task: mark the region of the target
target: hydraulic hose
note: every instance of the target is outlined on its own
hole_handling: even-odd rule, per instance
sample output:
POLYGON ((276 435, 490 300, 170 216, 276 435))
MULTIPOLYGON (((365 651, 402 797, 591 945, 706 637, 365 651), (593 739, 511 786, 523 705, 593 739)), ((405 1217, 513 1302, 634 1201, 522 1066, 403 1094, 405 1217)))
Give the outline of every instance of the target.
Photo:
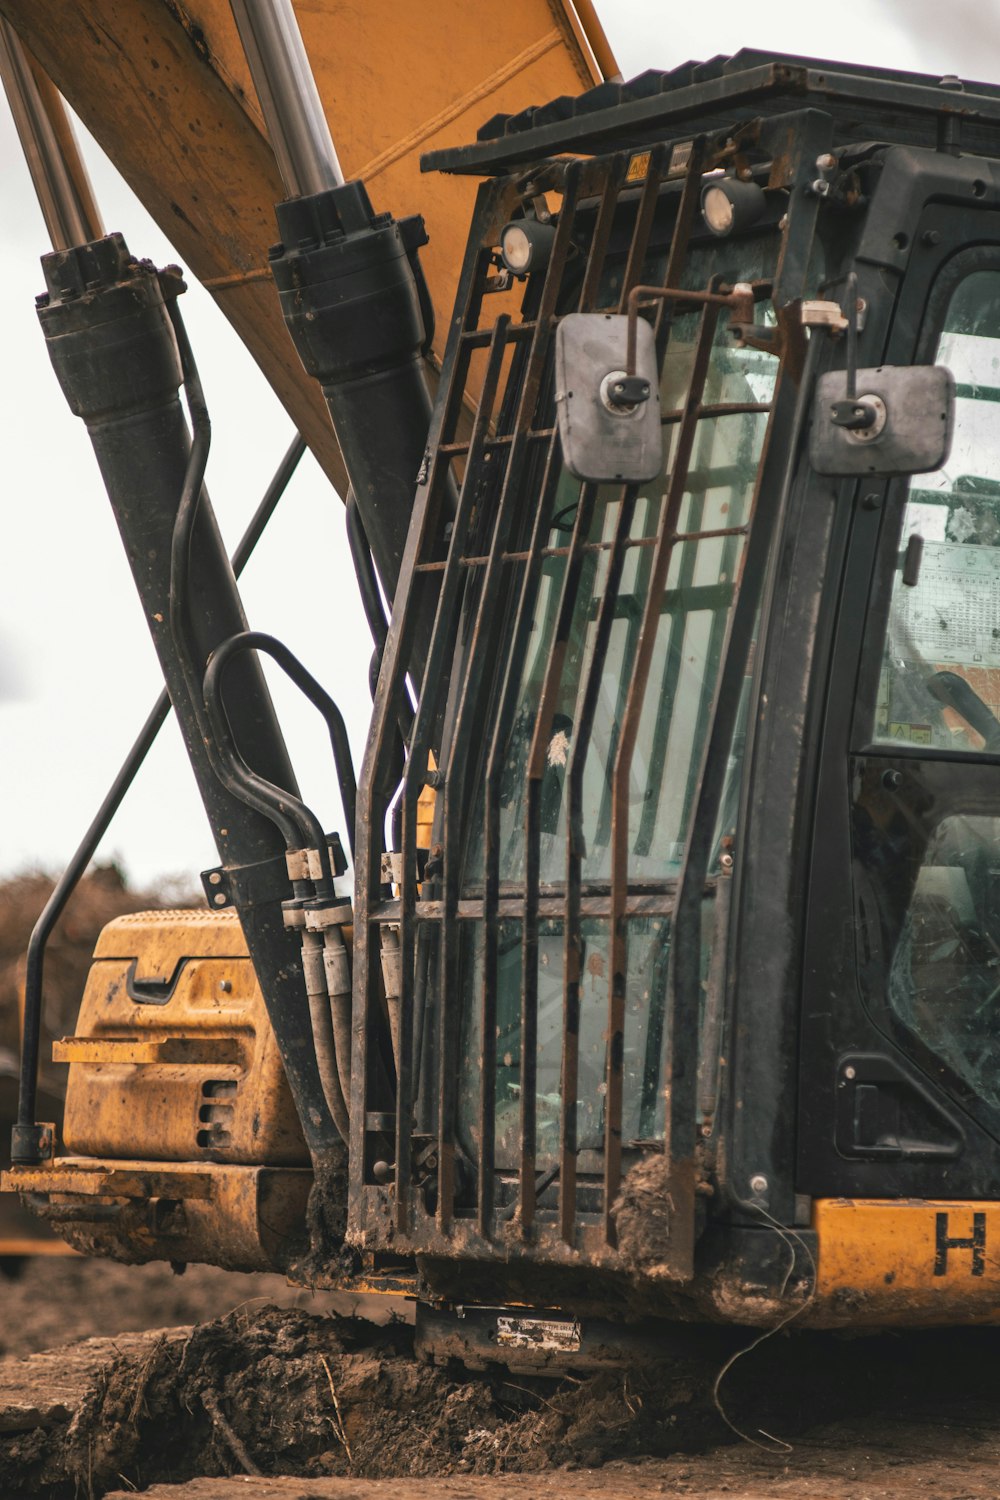
MULTIPOLYGON (((17 1127, 29 1140, 36 1128, 37 1097, 45 952, 50 936, 92 859, 170 712, 170 700, 165 688, 160 694, 84 836, 51 893, 31 932, 26 957, 25 992, 17 1127)), ((240 576, 289 482, 305 450, 304 440, 296 433, 231 559, 235 578, 240 576)))

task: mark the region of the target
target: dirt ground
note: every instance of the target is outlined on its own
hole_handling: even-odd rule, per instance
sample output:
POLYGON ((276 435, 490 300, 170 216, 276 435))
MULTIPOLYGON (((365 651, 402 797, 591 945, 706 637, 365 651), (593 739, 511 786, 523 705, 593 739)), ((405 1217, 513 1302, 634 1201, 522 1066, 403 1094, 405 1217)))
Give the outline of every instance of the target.
POLYGON ((913 1500, 995 1500, 1000 1493, 1000 1334, 993 1330, 851 1339, 803 1334, 773 1338, 735 1363, 720 1391, 724 1413, 753 1441, 737 1438, 711 1399, 719 1364, 718 1344, 680 1362, 552 1382, 497 1371, 478 1378, 456 1366, 440 1369, 413 1358, 411 1328, 394 1320, 383 1326, 341 1316, 351 1304, 290 1289, 278 1277, 239 1276, 195 1266, 178 1279, 166 1267, 122 1268, 84 1260, 33 1262, 20 1280, 0 1284, 0 1498, 37 1494, 50 1500, 146 1493, 154 1500, 460 1500, 687 1495, 702 1500, 913 1500))

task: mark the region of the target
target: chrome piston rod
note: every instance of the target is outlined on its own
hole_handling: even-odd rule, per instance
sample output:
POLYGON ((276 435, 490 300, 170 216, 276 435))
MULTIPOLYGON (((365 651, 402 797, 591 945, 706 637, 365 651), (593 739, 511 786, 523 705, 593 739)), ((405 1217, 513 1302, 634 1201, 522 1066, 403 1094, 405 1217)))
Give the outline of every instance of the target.
POLYGON ((231 7, 259 100, 287 198, 306 196, 343 185, 344 178, 304 46, 291 0, 231 0, 231 7))
POLYGON ((64 102, 53 84, 31 61, 16 32, 6 20, 0 19, 0 74, 53 249, 64 250, 103 238, 104 228, 64 102))

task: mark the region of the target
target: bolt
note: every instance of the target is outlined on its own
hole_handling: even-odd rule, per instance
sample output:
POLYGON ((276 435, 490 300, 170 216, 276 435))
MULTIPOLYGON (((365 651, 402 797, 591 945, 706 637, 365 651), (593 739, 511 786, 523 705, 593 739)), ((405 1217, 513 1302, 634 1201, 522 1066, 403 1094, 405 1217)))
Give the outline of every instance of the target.
POLYGON ((753 1194, 758 1195, 762 1195, 766 1193, 768 1188, 768 1180, 766 1176, 760 1173, 756 1173, 750 1179, 750 1187, 753 1194))
POLYGON ((897 770, 891 769, 885 771, 882 776, 882 784, 885 789, 892 791, 898 790, 901 785, 903 780, 902 773, 897 770))
POLYGON ((232 991, 232 981, 225 979, 220 982, 219 987, 220 991, 227 994, 232 991))
POLYGON ((844 1076, 848 1079, 854 1079, 856 1076, 856 1069, 852 1066, 847 1066, 844 1070, 844 1076))

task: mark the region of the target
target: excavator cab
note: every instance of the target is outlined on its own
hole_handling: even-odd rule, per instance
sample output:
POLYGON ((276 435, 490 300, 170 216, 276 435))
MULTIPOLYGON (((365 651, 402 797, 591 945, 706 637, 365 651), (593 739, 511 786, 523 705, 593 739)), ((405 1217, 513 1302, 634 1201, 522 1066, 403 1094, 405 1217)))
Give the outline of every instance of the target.
MULTIPOLYGON (((281 1267, 309 1283, 401 1290, 418 1297, 421 1336, 434 1352, 545 1363, 609 1359, 638 1318, 860 1326, 995 1318, 990 1246, 1000 1233, 1000 1095, 995 1084, 1000 958, 1000 459, 994 417, 1000 375, 1000 89, 746 52, 491 119, 471 145, 432 151, 424 168, 480 180, 404 538, 377 485, 354 490, 393 612, 382 628, 373 720, 357 785, 351 898, 319 828, 311 847, 224 863, 205 880, 214 915, 104 937, 86 1036, 67 1042, 75 1154, 53 1155, 32 1136, 6 1179, 92 1252, 281 1267), (99 1099, 112 1097, 165 1108, 138 1160, 121 1132, 95 1140, 99 1099)), ((185 672, 202 652, 209 768, 238 803, 296 822, 294 797, 253 774, 253 719, 220 716, 222 664, 236 647, 189 640, 185 672)), ((292 333, 317 347, 308 256, 347 248, 366 210, 358 196, 285 214, 274 261, 292 333)), ((240 650, 275 650, 267 637, 242 635, 240 650)), ((333 382, 310 354, 333 410, 333 382)))

